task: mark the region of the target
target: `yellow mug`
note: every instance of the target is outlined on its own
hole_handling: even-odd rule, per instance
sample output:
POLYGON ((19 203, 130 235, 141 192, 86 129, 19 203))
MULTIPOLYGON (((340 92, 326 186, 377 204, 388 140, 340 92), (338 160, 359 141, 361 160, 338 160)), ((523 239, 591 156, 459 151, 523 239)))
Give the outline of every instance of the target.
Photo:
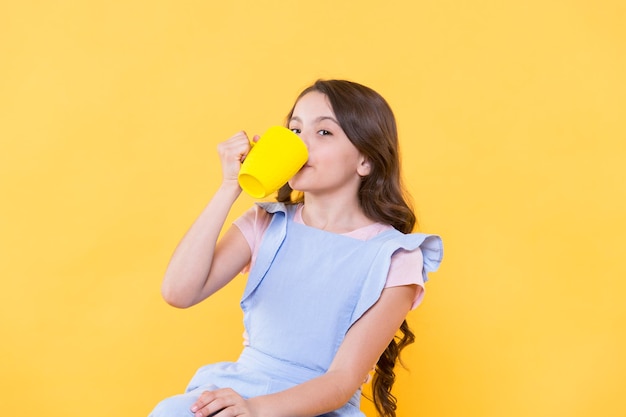
POLYGON ((255 198, 264 198, 278 190, 282 186, 301 169, 308 159, 308 151, 306 146, 297 134, 282 126, 273 126, 266 131, 252 147, 242 164, 238 177, 239 184, 246 193, 255 198))

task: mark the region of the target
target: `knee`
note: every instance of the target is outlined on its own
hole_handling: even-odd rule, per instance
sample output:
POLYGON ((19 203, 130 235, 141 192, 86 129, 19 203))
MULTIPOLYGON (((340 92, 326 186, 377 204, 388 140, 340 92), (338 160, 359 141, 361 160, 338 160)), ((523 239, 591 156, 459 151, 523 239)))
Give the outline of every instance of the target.
POLYGON ((157 404, 157 405, 150 414, 149 417, 191 417, 194 415, 190 410, 191 407, 196 400, 197 396, 192 396, 187 394, 183 394, 164 399, 157 404))

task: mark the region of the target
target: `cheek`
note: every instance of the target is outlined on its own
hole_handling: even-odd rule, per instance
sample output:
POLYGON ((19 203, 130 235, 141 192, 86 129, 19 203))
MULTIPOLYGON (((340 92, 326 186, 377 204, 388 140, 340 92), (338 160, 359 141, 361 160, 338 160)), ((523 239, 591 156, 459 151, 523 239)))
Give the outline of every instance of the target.
POLYGON ((360 160, 360 156, 358 152, 353 148, 349 148, 347 149, 338 149, 333 153, 332 157, 337 165, 343 169, 356 169, 360 160))
POLYGON ((319 161, 325 164, 330 165, 341 163, 341 165, 353 159, 354 158, 354 154, 351 149, 345 149, 344 147, 336 146, 329 146, 317 150, 314 155, 319 161))

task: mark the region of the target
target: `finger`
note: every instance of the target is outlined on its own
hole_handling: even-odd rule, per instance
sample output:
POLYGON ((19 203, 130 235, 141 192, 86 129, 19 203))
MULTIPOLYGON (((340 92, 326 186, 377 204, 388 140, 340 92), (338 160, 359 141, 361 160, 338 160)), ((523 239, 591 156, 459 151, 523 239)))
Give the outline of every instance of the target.
POLYGON ((239 142, 244 141, 249 142, 248 136, 246 132, 244 131, 239 131, 230 138, 229 141, 235 141, 239 142))
POLYGON ((212 391, 203 391, 198 398, 190 408, 190 410, 194 413, 198 412, 199 410, 203 408, 211 402, 214 398, 215 397, 212 391))
POLYGON ((251 415, 248 409, 242 404, 234 404, 219 410, 208 416, 209 417, 248 417, 251 415))
POLYGON ((235 416, 239 414, 231 414, 231 408, 236 405, 239 399, 244 400, 231 389, 225 388, 212 391, 204 391, 200 396, 194 405, 190 408, 195 417, 222 416, 235 416), (225 414, 221 413, 228 409, 225 414))
POLYGON ((245 157, 248 153, 251 147, 249 140, 245 135, 241 137, 233 137, 225 142, 218 144, 218 152, 223 161, 230 163, 235 162, 241 163, 245 157))

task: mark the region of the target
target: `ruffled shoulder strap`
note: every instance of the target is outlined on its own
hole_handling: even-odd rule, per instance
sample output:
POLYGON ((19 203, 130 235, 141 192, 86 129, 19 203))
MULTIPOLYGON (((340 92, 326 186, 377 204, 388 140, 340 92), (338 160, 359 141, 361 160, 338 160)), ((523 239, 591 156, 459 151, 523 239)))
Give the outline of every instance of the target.
POLYGON ((263 236, 258 252, 256 261, 250 272, 244 293, 241 300, 243 302, 254 290, 259 284, 261 279, 265 274, 271 265, 276 255, 286 236, 288 219, 295 211, 295 207, 287 206, 282 203, 263 202, 256 204, 272 215, 269 225, 263 236))
POLYGON ((402 249, 409 251, 413 251, 419 248, 422 250, 423 258, 422 274, 424 282, 428 281, 428 273, 436 271, 441 263, 443 255, 443 247, 441 238, 436 235, 418 233, 410 234, 404 234, 398 232, 384 243, 376 256, 371 269, 361 288, 361 295, 352 316, 352 323, 359 319, 379 298, 385 285, 391 262, 391 257, 397 250, 402 249))
POLYGON ((258 202, 257 205, 262 208, 269 213, 273 214, 277 212, 281 212, 286 213, 291 206, 288 206, 283 203, 277 202, 258 202))

